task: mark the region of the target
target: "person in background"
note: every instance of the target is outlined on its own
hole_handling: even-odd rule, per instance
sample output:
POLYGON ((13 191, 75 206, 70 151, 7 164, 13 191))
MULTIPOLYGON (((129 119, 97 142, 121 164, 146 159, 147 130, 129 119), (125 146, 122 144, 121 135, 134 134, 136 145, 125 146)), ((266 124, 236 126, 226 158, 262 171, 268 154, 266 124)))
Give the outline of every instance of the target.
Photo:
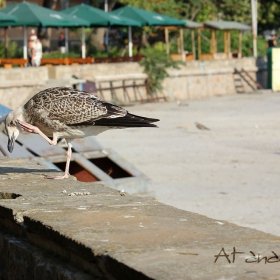
POLYGON ((34 63, 35 65, 33 66, 39 66, 41 65, 42 53, 42 43, 41 43, 39 38, 38 38, 33 42, 34 50, 35 50, 34 63))
POLYGON ((35 56, 34 43, 36 39, 37 41, 37 36, 35 30, 36 29, 31 29, 31 30, 28 41, 28 66, 35 66, 34 58, 35 56))
POLYGON ((267 42, 267 48, 276 47, 277 45, 276 37, 274 33, 272 33, 270 38, 267 42))
POLYGON ((34 41, 30 39, 28 41, 28 66, 35 66, 34 59, 35 56, 34 41))
POLYGON ((33 41, 37 39, 37 35, 36 34, 35 29, 32 29, 29 37, 30 38, 28 39, 33 41))
POLYGON ((40 66, 41 62, 42 54, 42 45, 40 41, 37 37, 36 35, 32 35, 29 40, 28 43, 28 65, 31 66, 40 66))
POLYGON ((61 53, 64 54, 65 54, 66 50, 66 43, 65 36, 63 32, 62 31, 59 35, 58 46, 60 50, 61 53))

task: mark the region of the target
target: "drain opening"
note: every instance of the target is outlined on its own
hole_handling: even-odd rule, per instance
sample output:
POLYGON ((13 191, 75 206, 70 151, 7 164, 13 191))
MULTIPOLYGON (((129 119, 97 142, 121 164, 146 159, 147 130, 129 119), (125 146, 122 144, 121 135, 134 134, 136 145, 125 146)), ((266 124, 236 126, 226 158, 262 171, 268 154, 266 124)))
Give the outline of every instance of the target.
MULTIPOLYGON (((87 159, 91 162, 104 172, 109 176, 114 179, 133 177, 133 176, 114 162, 107 157, 102 157, 104 158, 99 158, 87 159)), ((69 173, 77 178, 78 181, 85 182, 91 182, 100 181, 98 177, 97 177, 75 161, 71 161, 70 164, 70 168, 69 173)), ((65 162, 58 162, 56 163, 52 163, 56 166, 61 170, 64 171, 65 169, 65 162)))
POLYGON ((99 158, 89 159, 89 161, 96 165, 98 167, 108 175, 112 178, 115 179, 131 177, 134 177, 129 173, 107 157, 102 157, 104 158, 99 158))

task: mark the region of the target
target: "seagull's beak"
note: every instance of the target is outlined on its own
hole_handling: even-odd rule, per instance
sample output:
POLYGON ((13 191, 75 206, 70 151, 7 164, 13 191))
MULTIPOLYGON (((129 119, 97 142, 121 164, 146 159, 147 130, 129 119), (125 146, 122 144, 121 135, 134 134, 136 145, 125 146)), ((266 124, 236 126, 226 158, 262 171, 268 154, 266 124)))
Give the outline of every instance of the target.
POLYGON ((15 139, 14 133, 13 132, 11 139, 9 136, 8 143, 7 147, 10 153, 14 152, 13 151, 15 139))

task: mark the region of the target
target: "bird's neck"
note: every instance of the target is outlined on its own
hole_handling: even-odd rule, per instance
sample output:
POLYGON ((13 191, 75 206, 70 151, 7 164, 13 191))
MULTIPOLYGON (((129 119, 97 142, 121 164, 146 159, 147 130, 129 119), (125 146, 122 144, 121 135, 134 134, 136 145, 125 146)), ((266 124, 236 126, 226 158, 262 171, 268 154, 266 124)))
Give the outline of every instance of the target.
POLYGON ((19 120, 24 122, 28 122, 28 120, 26 118, 26 114, 24 114, 24 110, 23 106, 21 106, 14 110, 14 115, 16 120, 19 120))

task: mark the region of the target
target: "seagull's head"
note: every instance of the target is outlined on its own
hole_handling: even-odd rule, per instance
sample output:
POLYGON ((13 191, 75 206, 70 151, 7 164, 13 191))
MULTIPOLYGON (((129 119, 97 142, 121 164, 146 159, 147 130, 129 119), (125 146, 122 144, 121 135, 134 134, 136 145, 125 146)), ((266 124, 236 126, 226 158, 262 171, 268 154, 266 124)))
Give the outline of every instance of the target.
POLYGON ((18 115, 16 111, 12 111, 6 116, 5 123, 5 128, 8 135, 8 145, 7 147, 10 153, 12 153, 14 147, 14 143, 17 138, 18 137, 21 130, 20 126, 17 120, 18 120, 18 115))

